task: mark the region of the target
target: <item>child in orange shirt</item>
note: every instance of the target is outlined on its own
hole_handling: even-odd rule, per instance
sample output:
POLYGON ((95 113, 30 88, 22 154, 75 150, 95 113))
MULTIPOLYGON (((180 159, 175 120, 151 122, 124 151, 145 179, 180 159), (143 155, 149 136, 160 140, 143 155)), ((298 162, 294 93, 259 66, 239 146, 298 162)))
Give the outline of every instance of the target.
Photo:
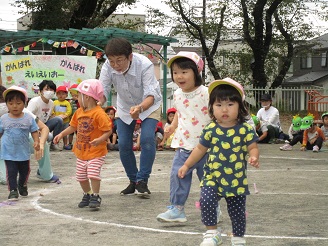
POLYGON ((302 144, 301 151, 309 150, 313 150, 313 152, 319 152, 322 146, 325 136, 322 130, 315 124, 314 123, 314 118, 312 114, 308 115, 302 119, 301 130, 305 130, 303 134, 303 140, 302 144))
POLYGON ((101 179, 100 174, 101 168, 105 161, 105 157, 107 153, 107 148, 106 141, 110 135, 112 130, 112 124, 104 110, 97 104, 103 97, 103 88, 100 81, 96 79, 89 79, 81 82, 77 88, 78 92, 78 100, 80 107, 72 117, 69 127, 63 131, 54 138, 54 142, 58 143, 60 139, 76 131, 77 130, 76 141, 73 147, 73 151, 77 158, 76 177, 77 181, 79 182, 84 193, 82 200, 78 205, 79 208, 87 207, 95 209, 99 208, 101 203, 101 199, 99 195, 100 189, 100 183, 101 179))

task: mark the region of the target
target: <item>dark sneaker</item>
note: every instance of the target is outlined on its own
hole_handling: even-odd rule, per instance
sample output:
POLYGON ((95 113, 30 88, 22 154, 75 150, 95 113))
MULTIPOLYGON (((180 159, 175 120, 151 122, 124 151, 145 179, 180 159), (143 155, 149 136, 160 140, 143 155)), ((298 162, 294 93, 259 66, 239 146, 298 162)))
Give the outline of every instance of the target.
POLYGON ((100 196, 98 195, 91 195, 89 204, 89 208, 99 208, 101 203, 101 199, 102 200, 100 196))
POLYGON ((72 144, 67 144, 69 145, 64 146, 64 150, 72 150, 72 144))
POLYGON ((127 188, 121 191, 120 194, 123 195, 128 195, 135 194, 136 184, 135 182, 130 181, 130 183, 127 188))
POLYGON ((28 193, 27 186, 20 186, 19 184, 18 188, 19 194, 24 197, 28 196, 28 193))
POLYGON ((9 196, 8 195, 8 200, 13 201, 17 201, 19 196, 17 189, 13 190, 11 190, 9 196))
POLYGON ((78 205, 79 208, 83 208, 89 206, 90 200, 90 195, 88 194, 84 194, 82 200, 78 205))
POLYGON ((148 186, 146 182, 142 180, 136 183, 136 192, 137 190, 136 194, 141 196, 148 197, 151 193, 148 188, 148 186))

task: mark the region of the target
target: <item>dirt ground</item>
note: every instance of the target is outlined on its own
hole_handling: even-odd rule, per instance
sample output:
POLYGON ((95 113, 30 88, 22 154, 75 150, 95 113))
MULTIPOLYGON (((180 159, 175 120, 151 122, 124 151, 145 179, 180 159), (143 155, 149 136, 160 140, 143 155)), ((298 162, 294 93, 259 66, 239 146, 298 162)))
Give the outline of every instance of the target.
MULTIPOLYGON (((150 199, 142 199, 136 196, 120 196, 119 192, 129 184, 119 158, 118 152, 111 152, 107 155, 106 164, 103 168, 102 175, 103 179, 101 189, 102 204, 99 211, 91 211, 87 208, 79 209, 77 205, 82 196, 81 190, 74 177, 75 173, 75 156, 69 151, 51 152, 51 158, 54 172, 61 177, 62 184, 47 183, 41 181, 36 177, 37 163, 32 160, 31 173, 28 185, 29 189, 29 196, 16 202, 7 202, 8 191, 6 186, 0 185, 0 246, 17 245, 111 245, 115 246, 124 245, 144 246, 157 245, 170 246, 177 245, 199 245, 202 240, 202 234, 205 230, 200 220, 200 212, 195 206, 199 193, 198 181, 195 175, 192 189, 185 208, 188 221, 183 224, 173 224, 161 223, 156 220, 157 214, 166 211, 169 199, 169 175, 174 151, 165 151, 157 152, 152 174, 148 184, 152 193, 150 199)), ((327 189, 328 185, 328 148, 318 153, 298 151, 299 146, 295 146, 293 151, 284 152, 280 151, 277 144, 261 144, 260 148, 261 154, 261 169, 255 169, 250 166, 248 172, 251 194, 247 199, 247 210, 248 214, 246 235, 247 245, 269 246, 278 245, 312 245, 321 246, 328 245, 327 189), (257 194, 253 188, 256 182, 257 194)), ((223 218, 219 226, 223 229, 224 245, 230 245, 230 241, 228 236, 231 232, 231 223, 227 214, 225 201, 222 201, 223 218)))

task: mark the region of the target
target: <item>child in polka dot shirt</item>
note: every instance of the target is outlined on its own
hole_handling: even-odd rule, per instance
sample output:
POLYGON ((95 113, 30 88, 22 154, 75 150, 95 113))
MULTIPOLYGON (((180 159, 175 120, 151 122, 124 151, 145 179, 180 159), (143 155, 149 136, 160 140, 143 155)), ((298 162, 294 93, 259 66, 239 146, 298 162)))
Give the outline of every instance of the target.
POLYGON ((246 208, 246 195, 250 194, 248 187, 247 174, 246 176, 247 163, 257 168, 259 167, 259 152, 257 144, 258 138, 253 127, 246 122, 249 115, 244 103, 245 94, 242 86, 237 82, 229 78, 212 82, 209 86, 209 113, 213 121, 206 126, 202 133, 198 144, 178 172, 179 178, 183 178, 190 168, 208 152, 207 162, 204 167, 204 174, 200 185, 201 189, 200 199, 202 222, 206 226, 207 230, 204 236, 201 246, 214 246, 222 244, 221 229, 217 227, 217 209, 218 203, 223 197, 227 203, 228 213, 232 222, 232 226, 233 236, 231 240, 232 245, 245 245, 246 243, 244 236, 246 225, 245 206, 246 208), (249 155, 248 159, 245 158, 248 153, 249 155))

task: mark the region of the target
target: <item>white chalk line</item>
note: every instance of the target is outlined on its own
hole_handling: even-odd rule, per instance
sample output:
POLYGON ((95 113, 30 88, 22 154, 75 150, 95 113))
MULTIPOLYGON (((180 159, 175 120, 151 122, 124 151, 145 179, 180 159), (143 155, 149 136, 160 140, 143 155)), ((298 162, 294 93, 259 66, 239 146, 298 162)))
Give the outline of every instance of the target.
MULTIPOLYGON (((104 225, 113 226, 120 228, 126 228, 140 230, 153 232, 168 233, 190 235, 203 235, 203 233, 196 232, 180 231, 169 230, 157 229, 148 227, 136 226, 122 224, 109 222, 101 221, 86 219, 81 217, 77 217, 70 215, 63 214, 55 212, 50 209, 43 208, 39 203, 40 196, 36 196, 31 202, 32 206, 36 209, 41 212, 68 219, 86 222, 89 223, 104 225)), ((245 235, 246 238, 254 238, 275 239, 279 239, 302 240, 328 240, 328 237, 304 237, 282 236, 272 236, 250 235, 245 235)), ((50 193, 55 190, 49 190, 45 189, 47 190, 42 190, 42 193, 50 193)), ((227 237, 227 234, 222 234, 223 237, 227 237)))

